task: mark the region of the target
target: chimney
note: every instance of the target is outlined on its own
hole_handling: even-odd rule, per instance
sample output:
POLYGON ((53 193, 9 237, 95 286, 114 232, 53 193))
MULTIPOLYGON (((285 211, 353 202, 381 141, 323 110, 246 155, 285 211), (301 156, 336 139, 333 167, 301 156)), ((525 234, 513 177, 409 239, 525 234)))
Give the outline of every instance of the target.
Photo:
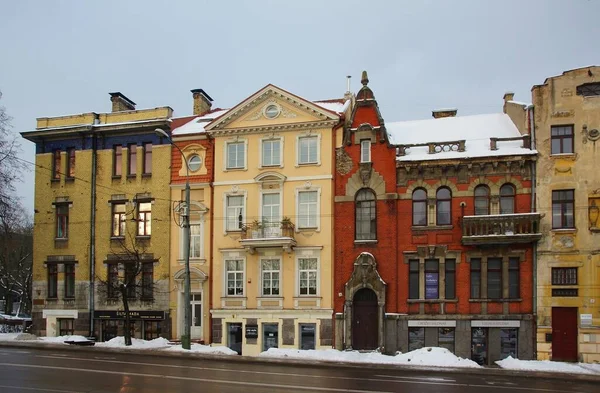
POLYGON ((347 78, 347 87, 346 91, 344 95, 344 99, 346 100, 350 100, 352 98, 351 85, 351 76, 349 75, 345 78, 347 78))
POLYGON ((514 92, 509 92, 511 91, 504 93, 503 99, 505 103, 508 101, 512 101, 514 97, 514 92))
POLYGON ((447 109, 443 109, 433 110, 432 113, 433 118, 437 119, 449 117, 456 117, 457 111, 457 109, 453 108, 449 108, 447 109))
POLYGON ((135 110, 136 103, 129 99, 124 95, 120 92, 112 92, 114 93, 109 93, 111 97, 112 107, 112 112, 128 111, 135 110))
POLYGON ((191 91, 193 95, 193 114, 197 116, 202 115, 210 110, 212 103, 213 99, 202 89, 193 89, 191 91))

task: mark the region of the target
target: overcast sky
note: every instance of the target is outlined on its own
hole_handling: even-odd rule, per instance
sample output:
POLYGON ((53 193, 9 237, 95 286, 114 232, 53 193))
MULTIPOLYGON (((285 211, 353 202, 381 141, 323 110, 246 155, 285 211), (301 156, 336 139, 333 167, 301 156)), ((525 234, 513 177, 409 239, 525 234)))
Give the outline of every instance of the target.
MULTIPOLYGON (((501 112, 503 92, 510 90, 516 92, 515 100, 530 101, 530 88, 548 77, 570 69, 600 63, 600 0, 529 1, 420 1, 332 0, 272 1, 19 1, 0 0, 0 89, 4 95, 0 102, 13 118, 13 130, 17 132, 35 129, 35 118, 93 111, 110 112, 109 92, 120 91, 143 108, 168 105, 174 108, 176 117, 192 114, 191 88, 203 88, 214 100, 214 107, 231 107, 268 83, 272 83, 311 100, 341 97, 346 89, 346 75, 352 75, 352 91, 358 91, 361 70, 367 70, 383 116, 386 122, 430 118, 432 108, 457 107, 459 115, 501 112)), ((33 175, 32 171, 18 187, 27 210, 33 211, 33 175)), ((34 145, 23 139, 23 158, 34 162, 34 145)))

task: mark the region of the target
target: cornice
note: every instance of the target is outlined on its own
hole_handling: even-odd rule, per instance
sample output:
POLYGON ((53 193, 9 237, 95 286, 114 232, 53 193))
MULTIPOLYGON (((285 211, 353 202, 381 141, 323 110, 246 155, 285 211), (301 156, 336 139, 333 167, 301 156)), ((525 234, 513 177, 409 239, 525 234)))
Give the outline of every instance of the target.
POLYGON ((268 132, 273 132, 298 131, 307 129, 324 128, 332 128, 339 122, 336 120, 325 120, 325 121, 294 123, 266 125, 251 127, 223 129, 218 130, 214 129, 207 132, 211 135, 217 136, 230 135, 253 134, 268 132))

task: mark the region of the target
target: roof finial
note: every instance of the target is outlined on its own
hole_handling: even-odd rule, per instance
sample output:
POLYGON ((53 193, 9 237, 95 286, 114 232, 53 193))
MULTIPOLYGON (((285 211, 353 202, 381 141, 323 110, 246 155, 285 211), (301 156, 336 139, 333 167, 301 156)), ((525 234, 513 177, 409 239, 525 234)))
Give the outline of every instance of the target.
POLYGON ((367 71, 363 71, 362 74, 361 82, 365 87, 368 84, 369 80, 367 75, 367 71))

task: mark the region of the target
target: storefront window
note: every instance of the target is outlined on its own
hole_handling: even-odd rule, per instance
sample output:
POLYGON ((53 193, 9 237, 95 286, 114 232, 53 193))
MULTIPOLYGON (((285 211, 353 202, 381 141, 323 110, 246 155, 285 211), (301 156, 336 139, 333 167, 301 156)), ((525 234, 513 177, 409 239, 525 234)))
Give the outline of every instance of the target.
POLYGON ((472 328, 471 359, 481 365, 487 365, 487 333, 488 328, 476 327, 477 328, 472 328))
POLYGON ((315 349, 315 338, 316 324, 301 324, 300 327, 301 340, 300 345, 300 349, 304 350, 308 350, 315 349))
POLYGON ((503 359, 509 356, 517 358, 518 328, 508 328, 506 329, 500 329, 501 349, 501 355, 503 359))
POLYGON ((444 348, 448 349, 449 351, 454 353, 455 347, 455 328, 438 328, 438 346, 444 348))
POLYGON ((74 319, 58 319, 59 325, 59 334, 60 336, 69 335, 73 335, 74 333, 74 319))
POLYGON ((150 340, 155 339, 161 336, 161 322, 157 321, 145 321, 144 324, 144 339, 146 340, 150 340))
POLYGON ((425 347, 425 329, 418 327, 409 327, 409 346, 408 350, 411 351, 425 347))
POLYGON ((263 324, 263 351, 266 351, 270 348, 278 348, 278 324, 263 324))

